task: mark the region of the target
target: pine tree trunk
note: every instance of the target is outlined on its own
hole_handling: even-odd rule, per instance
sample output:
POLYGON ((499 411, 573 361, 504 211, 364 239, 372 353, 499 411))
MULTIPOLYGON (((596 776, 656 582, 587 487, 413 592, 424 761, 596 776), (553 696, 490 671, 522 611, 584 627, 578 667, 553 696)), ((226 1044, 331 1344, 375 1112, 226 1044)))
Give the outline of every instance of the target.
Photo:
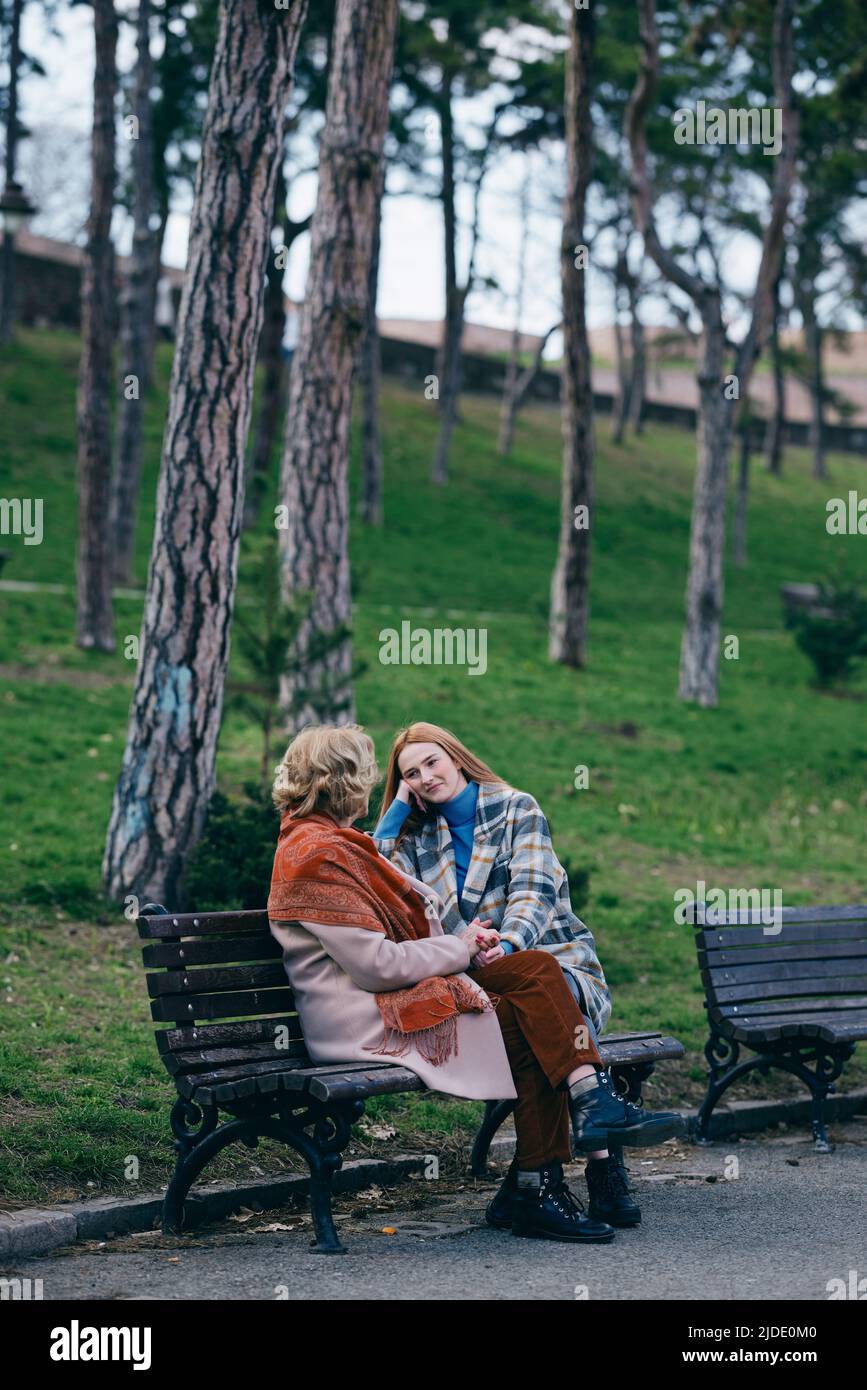
POLYGON ((720 626, 723 602, 724 548, 727 486, 732 420, 731 403, 723 396, 725 333, 718 294, 707 294, 701 363, 698 374, 699 396, 696 469, 691 524, 685 626, 681 645, 679 697, 706 706, 716 706, 719 664, 720 626))
POLYGON ((638 315, 638 297, 636 285, 640 272, 630 279, 629 286, 631 348, 631 374, 629 390, 629 423, 635 435, 642 435, 644 426, 644 405, 646 397, 646 351, 644 327, 638 315))
POLYGON ((613 327, 616 350, 616 392, 612 405, 612 441, 616 444, 622 444, 629 403, 629 378, 623 338, 623 330, 619 320, 620 283, 615 287, 615 310, 613 327))
POLYGON ((132 582, 138 504, 142 463, 144 398, 149 367, 147 357, 149 326, 150 289, 155 261, 155 237, 150 225, 153 202, 153 130, 151 94, 153 67, 150 51, 150 0, 139 0, 137 22, 137 58, 133 104, 138 123, 138 136, 133 142, 132 170, 134 193, 133 217, 134 221, 133 243, 121 317, 122 392, 120 396, 116 454, 111 493, 112 575, 115 584, 128 584, 132 582))
POLYGON ((366 321, 361 350, 360 372, 362 396, 362 479, 359 506, 361 519, 368 525, 383 526, 383 465, 379 417, 379 398, 381 374, 381 357, 376 307, 377 303, 380 259, 382 198, 385 184, 385 163, 383 162, 375 221, 374 241, 371 259, 369 293, 366 321))
POLYGON ((432 472, 432 481, 437 484, 445 484, 448 480, 448 462, 452 436, 457 419, 462 377, 461 342, 463 334, 465 293, 459 288, 451 298, 445 325, 442 374, 440 380, 440 425, 432 472))
POLYGON ((770 335, 770 348, 773 388, 773 401, 767 424, 764 445, 766 467, 768 472, 775 476, 780 476, 782 472, 783 450, 783 436, 786 402, 785 378, 779 336, 779 286, 777 286, 770 335))
POLYGON ((501 407, 498 451, 501 456, 508 457, 512 452, 518 398, 517 393, 520 376, 521 332, 526 282, 530 206, 529 201, 530 183, 529 174, 525 179, 521 195, 521 237, 519 246, 515 322, 511 340, 501 407))
POLYGON ((733 540, 733 555, 735 567, 745 568, 747 560, 747 550, 746 546, 749 485, 750 441, 749 425, 740 430, 740 453, 738 483, 735 512, 733 540))
POLYGON ((513 330, 501 404, 498 444, 498 453, 503 457, 508 457, 511 453, 513 445, 517 398, 517 390, 520 368, 520 350, 521 334, 517 321, 513 330))
POLYGON ((519 373, 513 387, 507 380, 502 409, 499 448, 504 457, 509 455, 513 446, 514 430, 518 414, 524 401, 541 369, 545 348, 551 337, 561 326, 559 321, 547 330, 538 343, 532 363, 519 373))
POLYGON ((84 649, 115 650, 111 595, 111 553, 113 541, 109 525, 109 492, 111 472, 111 402, 113 391, 112 355, 114 310, 114 256, 110 233, 113 208, 115 171, 115 100, 117 89, 116 49, 119 25, 112 0, 94 0, 95 65, 94 74, 94 113, 91 158, 92 177, 90 209, 82 278, 82 330, 77 402, 79 523, 77 562, 77 644, 84 649))
POLYGON ((585 308, 585 272, 575 266, 575 247, 583 244, 586 198, 592 162, 591 80, 593 53, 593 16, 590 10, 572 10, 570 44, 567 57, 565 115, 567 155, 567 183, 564 201, 561 264, 564 342, 561 403, 563 442, 560 536, 557 561, 552 578, 548 652, 551 659, 577 668, 585 664, 589 608, 589 583, 593 506, 593 456, 591 367, 585 308))
MULTIPOLYGON (((248 529, 256 524, 267 485, 274 445, 277 439, 284 405, 287 367, 282 350, 286 324, 283 287, 285 265, 274 250, 269 232, 266 251, 267 263, 264 317, 259 352, 263 367, 262 393, 253 446, 250 458, 245 496, 244 528, 248 529)), ((286 229, 289 221, 285 211, 286 188, 281 159, 278 171, 272 226, 279 224, 286 229)), ((283 244, 288 251, 291 243, 287 242, 284 235, 283 244)))
POLYGON ((337 0, 325 123, 320 142, 319 190, 312 224, 310 267, 297 346, 293 360, 280 489, 286 524, 279 529, 282 591, 288 601, 303 590, 312 594, 312 605, 300 628, 295 650, 301 669, 281 680, 281 708, 289 729, 311 721, 350 722, 354 719, 351 639, 338 635, 352 624, 348 539, 348 443, 353 378, 367 315, 370 279, 399 0, 337 0), (323 653, 322 641, 334 643, 323 653))
POLYGON ((168 217, 168 207, 159 206, 160 223, 154 235, 152 261, 149 267, 146 289, 147 302, 146 319, 146 331, 143 349, 142 378, 142 391, 145 395, 152 387, 154 376, 154 360, 156 337, 156 325, 155 320, 157 287, 162 271, 162 256, 168 217))
POLYGON ((455 198, 454 133, 450 74, 444 74, 440 106, 442 157, 442 199, 444 226, 445 275, 445 297, 446 307, 442 340, 437 359, 436 370, 439 380, 440 425, 432 472, 432 481, 445 485, 450 442, 456 418, 460 384, 460 356, 463 321, 462 293, 457 283, 456 252, 457 228, 455 198))
POLYGON ((195 188, 188 256, 178 325, 137 675, 126 747, 109 823, 103 870, 108 893, 175 902, 184 860, 200 835, 213 789, 242 521, 245 443, 250 420, 255 361, 263 310, 263 279, 278 163, 282 153, 284 111, 291 92, 296 47, 307 7, 303 0, 279 11, 254 0, 222 0, 195 188))
POLYGON ((822 361, 822 346, 823 334, 816 317, 814 300, 810 298, 805 306, 804 327, 806 352, 809 364, 810 382, 810 415, 808 444, 813 456, 813 476, 821 481, 828 478, 824 445, 824 383, 822 361))
MULTIPOLYGON (((18 88, 21 63, 20 34, 23 0, 12 0, 8 46, 8 81, 6 89, 6 117, 5 181, 7 185, 15 179, 17 143, 19 136, 18 107, 18 88)), ((0 249, 0 344, 7 344, 12 341, 14 324, 15 270, 15 236, 6 226, 3 230, 3 240, 0 249)))

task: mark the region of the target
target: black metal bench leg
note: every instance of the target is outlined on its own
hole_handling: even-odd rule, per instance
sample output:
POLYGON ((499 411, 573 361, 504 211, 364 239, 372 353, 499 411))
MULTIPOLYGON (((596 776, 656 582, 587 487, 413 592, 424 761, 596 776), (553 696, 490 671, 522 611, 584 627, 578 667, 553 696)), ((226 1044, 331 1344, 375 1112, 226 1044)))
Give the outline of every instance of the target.
POLYGON ((346 1253, 346 1248, 341 1242, 334 1224, 332 1209, 332 1181, 334 1172, 341 1166, 340 1155, 327 1155, 322 1159, 311 1163, 310 1196, 310 1205, 316 1238, 310 1245, 312 1252, 329 1254, 346 1253))
POLYGON ((728 1078, 724 1076, 721 1080, 709 1079, 705 1096, 697 1115, 693 1141, 698 1144, 710 1144, 709 1125, 715 1106, 729 1084, 728 1078))
POLYGON ((310 1207, 316 1239, 309 1244, 314 1253, 339 1254, 348 1252, 340 1239, 334 1224, 332 1208, 333 1176, 342 1166, 342 1152, 351 1138, 351 1126, 364 1112, 364 1101, 356 1100, 327 1105, 315 1101, 308 1097, 305 1101, 306 1111, 300 1116, 285 1111, 280 1117, 261 1126, 261 1132, 283 1140, 296 1149, 307 1161, 310 1172, 310 1207), (305 1133, 303 1127, 315 1119, 312 1138, 305 1133))
POLYGON ((709 1123, 715 1106, 729 1086, 753 1070, 758 1069, 767 1072, 772 1060, 762 1056, 753 1057, 739 1063, 738 1058, 740 1050, 738 1043, 725 1037, 712 1028, 710 1036, 704 1050, 709 1068, 708 1084, 705 1098, 699 1110, 693 1135, 693 1142, 700 1145, 709 1144, 709 1123))
POLYGON ((827 1095, 834 1090, 834 1084, 842 1073, 844 1063, 854 1053, 855 1043, 847 1043, 830 1050, 818 1046, 815 1055, 815 1072, 808 1075, 812 1098, 811 1122, 816 1153, 833 1153, 834 1146, 829 1140, 825 1126, 825 1103, 827 1095))
POLYGON ((334 1225, 332 1210, 332 1177, 342 1164, 342 1152, 351 1136, 351 1125, 365 1110, 361 1100, 328 1107, 306 1098, 276 1115, 263 1113, 240 1116, 218 1126, 218 1111, 213 1107, 203 1110, 192 1102, 179 1098, 173 1107, 171 1121, 179 1156, 163 1202, 163 1232, 167 1235, 181 1235, 184 1225, 184 1204, 192 1184, 213 1156, 223 1148, 239 1140, 255 1145, 259 1136, 267 1136, 289 1144, 307 1161, 310 1172, 310 1207, 316 1238, 310 1247, 318 1253, 346 1253, 334 1225), (304 1132, 304 1125, 314 1125, 313 1138, 304 1132), (199 1120, 199 1129, 189 1129, 186 1122, 199 1120))
POLYGON ((830 1153, 832 1149, 825 1126, 825 1102, 829 1087, 820 1083, 813 1086, 812 1091, 812 1106, 811 1123, 816 1152, 823 1153, 830 1153))
POLYGON ((218 1126, 218 1113, 214 1107, 203 1109, 180 1098, 173 1107, 171 1121, 178 1157, 173 1175, 168 1185, 163 1204, 162 1227, 164 1235, 181 1235, 184 1227, 184 1203, 192 1184, 213 1156, 224 1148, 240 1139, 251 1139, 255 1127, 248 1119, 236 1118, 218 1126), (183 1121, 200 1116, 201 1120, 198 1130, 188 1129, 183 1121))
POLYGON ((509 1114, 515 1109, 516 1101, 511 1099, 486 1101, 484 1116, 473 1145, 471 1156, 471 1171, 474 1177, 483 1178, 487 1175, 487 1163, 490 1143, 497 1130, 509 1114))

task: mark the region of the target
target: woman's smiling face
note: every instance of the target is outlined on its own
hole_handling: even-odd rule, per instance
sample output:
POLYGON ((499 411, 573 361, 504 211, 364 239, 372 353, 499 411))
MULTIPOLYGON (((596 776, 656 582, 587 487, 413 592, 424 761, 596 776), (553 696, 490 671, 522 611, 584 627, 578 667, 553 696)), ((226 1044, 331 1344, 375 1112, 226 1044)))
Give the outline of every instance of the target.
POLYGON ((467 780, 457 765, 439 744, 432 743, 410 743, 398 755, 398 766, 402 777, 409 787, 426 801, 434 803, 442 803, 450 800, 467 786, 467 780))

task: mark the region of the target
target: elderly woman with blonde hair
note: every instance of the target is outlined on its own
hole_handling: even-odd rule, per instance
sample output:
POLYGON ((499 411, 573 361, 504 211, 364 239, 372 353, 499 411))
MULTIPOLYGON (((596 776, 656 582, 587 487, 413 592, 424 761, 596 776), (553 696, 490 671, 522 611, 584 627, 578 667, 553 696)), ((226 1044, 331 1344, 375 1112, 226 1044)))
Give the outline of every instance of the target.
MULTIPOLYGON (((373 742, 358 725, 307 728, 292 741, 275 773, 274 802, 281 815, 268 907, 271 931, 280 944, 312 1061, 400 1061, 435 1091, 472 1099, 516 1099, 517 1192, 512 1221, 513 1234, 572 1241, 609 1242, 616 1234, 612 1225, 587 1219, 563 1178, 562 1163, 574 1157, 569 1141, 569 1116, 576 1150, 583 1153, 608 1143, 607 1120, 622 1122, 622 1113, 588 1115, 582 1085, 602 1067, 600 1056, 555 958, 539 950, 506 955, 473 974, 475 956, 496 946, 499 935, 478 918, 447 934, 439 921, 445 905, 436 892, 380 855, 371 837, 353 828, 353 822, 367 814, 369 795, 379 779, 373 742)), ((630 1143, 624 1128, 617 1142, 630 1143)))

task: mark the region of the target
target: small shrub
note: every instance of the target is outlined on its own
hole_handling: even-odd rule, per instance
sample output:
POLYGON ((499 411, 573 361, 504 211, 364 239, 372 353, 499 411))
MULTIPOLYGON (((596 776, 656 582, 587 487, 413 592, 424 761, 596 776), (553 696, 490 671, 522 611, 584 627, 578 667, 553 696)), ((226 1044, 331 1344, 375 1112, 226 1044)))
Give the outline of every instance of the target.
POLYGON ((255 783, 244 783, 245 800, 232 799, 217 790, 212 797, 203 834, 187 862, 183 880, 182 895, 185 906, 191 910, 206 912, 264 909, 269 893, 274 856, 279 828, 279 818, 269 796, 265 797, 255 783))
POLYGON ((855 660, 867 654, 867 603, 856 588, 837 588, 820 583, 818 603, 812 608, 794 611, 786 618, 786 626, 793 631, 797 645, 812 662, 816 673, 816 684, 824 688, 852 676, 855 660))

